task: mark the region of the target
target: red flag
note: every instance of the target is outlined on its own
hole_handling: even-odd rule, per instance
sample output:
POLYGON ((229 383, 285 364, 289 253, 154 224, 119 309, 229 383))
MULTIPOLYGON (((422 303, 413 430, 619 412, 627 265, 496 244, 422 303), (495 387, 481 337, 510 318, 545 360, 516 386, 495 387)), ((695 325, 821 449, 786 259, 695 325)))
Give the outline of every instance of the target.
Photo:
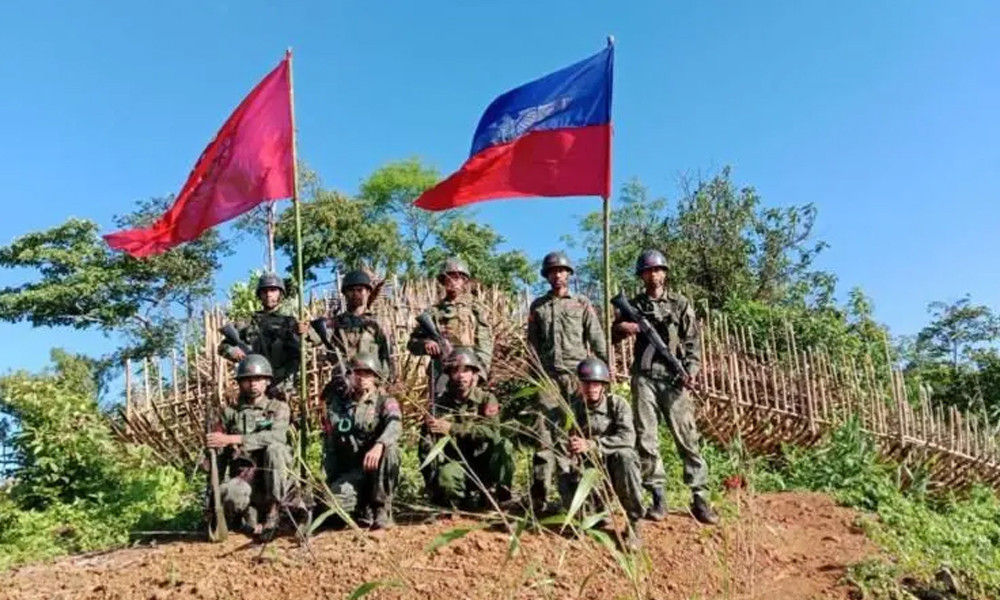
POLYGON ((235 110, 199 158, 173 205, 151 227, 117 232, 103 236, 110 247, 140 257, 161 253, 184 242, 194 240, 211 227, 237 216, 265 201, 292 197, 294 188, 292 148, 293 136, 290 96, 290 54, 258 84, 235 110))

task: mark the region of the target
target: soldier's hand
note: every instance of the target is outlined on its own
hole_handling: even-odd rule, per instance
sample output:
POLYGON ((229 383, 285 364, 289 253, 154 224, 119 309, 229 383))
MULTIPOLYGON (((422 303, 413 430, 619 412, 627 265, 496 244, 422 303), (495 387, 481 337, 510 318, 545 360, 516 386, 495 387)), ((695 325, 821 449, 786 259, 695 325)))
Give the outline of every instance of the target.
POLYGON ((572 436, 569 441, 569 447, 572 454, 579 454, 587 452, 590 447, 590 441, 584 438, 572 436))
POLYGON ((377 443, 363 456, 363 469, 367 472, 372 472, 377 470, 384 451, 384 445, 381 443, 377 443))
POLYGON ((306 320, 298 322, 298 333, 303 336, 307 334, 309 330, 310 326, 309 322, 306 320))
POLYGON ((424 341, 424 350, 426 354, 433 357, 438 357, 441 353, 441 348, 435 341, 431 340, 424 341))
POLYGON ((229 435, 221 432, 211 432, 206 435, 206 445, 210 448, 216 449, 225 447, 231 443, 229 435))
POLYGON ((232 356, 234 357, 237 362, 242 361, 246 357, 246 353, 242 349, 238 348, 233 348, 232 352, 232 356))
POLYGON ((437 434, 448 434, 452 426, 451 422, 443 419, 437 419, 431 418, 428 422, 428 427, 431 432, 437 434))

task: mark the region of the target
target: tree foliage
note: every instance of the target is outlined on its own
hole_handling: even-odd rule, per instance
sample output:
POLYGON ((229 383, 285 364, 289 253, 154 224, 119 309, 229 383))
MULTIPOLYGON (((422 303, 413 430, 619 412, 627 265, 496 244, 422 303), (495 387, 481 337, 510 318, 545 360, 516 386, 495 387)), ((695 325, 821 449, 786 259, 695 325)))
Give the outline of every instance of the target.
MULTIPOLYGON (((126 341, 115 357, 152 355, 169 349, 176 341, 184 318, 192 316, 197 303, 211 295, 216 271, 229 248, 216 231, 208 231, 198 239, 156 256, 140 259, 112 251, 100 236, 97 224, 90 221, 72 218, 59 226, 21 236, 0 250, 0 267, 34 269, 38 275, 36 280, 0 289, 0 319, 9 322, 27 321, 36 326, 64 326, 122 334, 126 341)), ((170 205, 172 198, 156 198, 140 203, 136 211, 114 220, 117 227, 146 226, 170 205)))
MULTIPOLYGON (((411 206, 419 195, 438 181, 438 174, 416 158, 387 164, 378 169, 361 184, 358 195, 352 198, 335 191, 324 189, 318 179, 311 176, 301 207, 304 275, 307 281, 316 281, 320 269, 351 269, 365 267, 386 275, 399 275, 405 279, 433 275, 447 256, 457 255, 467 261, 480 282, 511 290, 534 279, 527 256, 521 251, 499 251, 504 239, 492 227, 471 221, 464 210, 431 212, 411 206)), ((289 208, 280 215, 276 235, 276 246, 296 264, 294 212, 289 208)))
MULTIPOLYGON (((695 299, 707 301, 712 308, 720 308, 733 299, 770 303, 807 302, 829 303, 834 282, 832 275, 812 270, 812 264, 826 244, 811 239, 817 210, 810 204, 785 208, 764 207, 760 197, 752 187, 739 188, 730 180, 730 169, 726 168, 709 180, 685 185, 682 197, 672 206, 665 198, 653 198, 646 187, 635 179, 625 185, 611 217, 611 239, 612 287, 635 286, 634 261, 644 249, 659 249, 667 256, 672 283, 687 290, 695 299)), ((597 290, 603 269, 602 245, 603 221, 600 213, 591 213, 581 221, 579 245, 585 249, 585 257, 580 270, 581 278, 590 289, 597 290)))

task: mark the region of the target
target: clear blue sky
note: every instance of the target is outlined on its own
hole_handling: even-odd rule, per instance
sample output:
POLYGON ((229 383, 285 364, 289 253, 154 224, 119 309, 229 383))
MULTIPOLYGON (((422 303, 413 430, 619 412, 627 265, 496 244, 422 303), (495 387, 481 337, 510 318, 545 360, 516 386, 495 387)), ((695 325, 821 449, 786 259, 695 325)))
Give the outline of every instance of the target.
MULTIPOLYGON (((112 215, 129 211, 137 199, 178 191, 197 156, 241 98, 293 46, 300 155, 332 186, 352 193, 365 176, 385 162, 419 154, 445 174, 462 164, 481 110, 500 92, 598 51, 609 33, 616 36, 614 186, 638 176, 658 194, 675 197, 680 173, 709 173, 729 163, 737 183, 756 186, 768 205, 818 204, 818 236, 831 244, 818 266, 838 273, 842 294, 857 284, 875 298, 876 316, 896 333, 913 333, 926 322, 926 303, 970 293, 975 301, 1000 306, 1000 282, 994 260, 1000 255, 995 181, 1000 163, 1000 76, 1000 2, 897 1, 829 3, 785 2, 280 2, 257 0, 138 2, 83 0, 75 2, 23 2, 4 7, 0 23, 0 186, 6 197, 0 244, 20 234, 57 225, 70 216, 93 219, 110 232, 112 215)), ((536 260, 599 201, 585 198, 482 203, 477 214, 536 260)), ((53 344, 96 354, 112 348, 100 335, 1 324, 0 370, 42 367, 53 344)), ((261 264, 263 252, 248 242, 222 271, 220 290, 261 264)), ((0 272, 0 286, 21 283, 26 273, 0 272)))

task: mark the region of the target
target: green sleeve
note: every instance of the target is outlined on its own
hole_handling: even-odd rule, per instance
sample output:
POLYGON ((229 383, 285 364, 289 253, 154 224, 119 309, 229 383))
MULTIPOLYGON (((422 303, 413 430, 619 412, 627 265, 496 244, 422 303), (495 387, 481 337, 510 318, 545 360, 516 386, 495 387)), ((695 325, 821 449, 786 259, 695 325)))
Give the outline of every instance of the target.
POLYGON ((492 329, 486 320, 481 306, 477 306, 475 313, 477 323, 476 330, 476 352, 477 356, 484 367, 487 373, 490 373, 494 349, 494 341, 492 329))
POLYGON ((275 444, 286 444, 290 420, 290 412, 286 403, 278 401, 272 401, 271 405, 274 409, 270 427, 244 435, 242 439, 242 445, 245 451, 251 452, 275 444))
POLYGON ((613 451, 633 448, 635 444, 635 433, 631 408, 626 400, 614 396, 608 399, 609 409, 612 413, 611 426, 607 432, 596 439, 598 447, 603 455, 613 451))
POLYGON ((695 377, 700 370, 701 364, 701 345, 697 317, 690 302, 684 299, 681 305, 679 336, 684 348, 684 366, 690 377, 695 377))
POLYGON ((608 360, 605 334, 600 321, 593 306, 588 302, 583 315, 583 324, 584 334, 591 353, 607 364, 608 360))

